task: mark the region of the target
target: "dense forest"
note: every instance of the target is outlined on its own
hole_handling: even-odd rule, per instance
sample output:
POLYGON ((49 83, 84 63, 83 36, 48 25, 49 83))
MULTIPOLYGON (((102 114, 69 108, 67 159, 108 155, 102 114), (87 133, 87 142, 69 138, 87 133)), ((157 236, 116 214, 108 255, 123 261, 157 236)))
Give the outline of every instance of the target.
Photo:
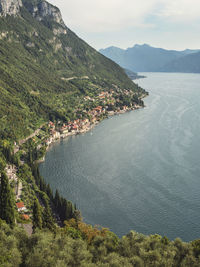
POLYGON ((184 267, 194 266, 199 267, 200 259, 200 240, 189 243, 185 243, 177 238, 173 242, 164 237, 157 235, 146 236, 132 231, 127 235, 120 239, 114 234, 106 229, 100 229, 72 219, 66 223, 64 227, 56 230, 57 231, 41 230, 37 229, 34 234, 30 237, 19 227, 10 228, 10 226, 0 221, 0 266, 25 267, 42 267, 55 266, 60 267, 64 266, 89 267, 97 266, 106 267, 112 266, 113 267, 129 266, 142 267, 167 267, 171 266, 184 267))

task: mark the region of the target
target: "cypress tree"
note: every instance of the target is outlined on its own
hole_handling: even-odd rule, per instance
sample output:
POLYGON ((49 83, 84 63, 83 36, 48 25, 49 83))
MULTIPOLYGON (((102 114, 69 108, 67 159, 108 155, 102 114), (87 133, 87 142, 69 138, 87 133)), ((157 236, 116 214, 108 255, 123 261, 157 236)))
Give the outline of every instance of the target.
POLYGON ((28 155, 28 161, 30 164, 31 166, 33 162, 33 157, 31 148, 29 148, 28 155))
POLYGON ((71 203, 73 202, 67 201, 67 208, 66 219, 69 219, 73 217, 74 211, 74 205, 71 203))
POLYGON ((37 166, 35 163, 32 167, 32 173, 34 177, 36 184, 37 185, 39 185, 40 184, 39 179, 37 166))
POLYGON ((53 193, 51 188, 49 184, 47 184, 46 188, 46 192, 48 196, 50 199, 51 201, 53 198, 53 193))
POLYGON ((52 212, 48 201, 45 197, 44 199, 44 203, 43 218, 43 228, 47 228, 52 231, 56 230, 55 229, 55 226, 53 217, 52 212))
POLYGON ((37 228, 41 229, 42 227, 42 217, 41 208, 37 198, 36 198, 34 202, 33 209, 33 231, 34 233, 36 228, 37 228))
POLYGON ((14 200, 12 190, 11 190, 8 178, 5 172, 3 172, 2 171, 0 181, 1 179, 0 190, 0 217, 1 219, 6 221, 9 224, 13 226, 15 222, 15 217, 14 204, 14 200))
POLYGON ((59 211, 59 210, 61 203, 61 199, 57 189, 56 188, 55 198, 54 196, 54 201, 53 201, 55 206, 57 210, 58 213, 59 211))
POLYGON ((62 206, 62 220, 63 222, 68 219, 68 201, 65 199, 63 199, 62 206))

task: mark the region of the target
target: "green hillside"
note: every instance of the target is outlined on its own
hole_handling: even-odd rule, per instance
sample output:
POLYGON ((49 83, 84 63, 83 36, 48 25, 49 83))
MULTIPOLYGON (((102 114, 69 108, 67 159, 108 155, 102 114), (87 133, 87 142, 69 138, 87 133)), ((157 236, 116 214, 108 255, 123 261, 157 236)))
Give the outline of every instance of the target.
POLYGON ((119 66, 96 51, 79 38, 64 25, 59 10, 45 1, 33 0, 0 0, 0 267, 64 267, 68 266, 77 267, 122 267, 175 267, 200 266, 200 239, 186 244, 177 238, 173 242, 157 234, 148 236, 132 231, 121 239, 107 229, 88 225, 82 221, 81 214, 74 204, 60 196, 58 191, 53 192, 49 186, 40 175, 37 162, 45 155, 48 141, 56 132, 56 126, 65 124, 79 115, 83 116, 94 111, 99 122, 106 113, 101 113, 103 104, 107 105, 108 112, 130 110, 134 107, 137 108, 143 105, 141 98, 147 94, 144 90, 133 83, 119 66), (36 129, 35 133, 17 144, 13 142, 31 134, 36 129))
POLYGON ((69 29, 63 23, 59 10, 51 5, 44 1, 34 1, 24 0, 19 14, 12 16, 1 16, 0 21, 0 88, 1 92, 0 105, 0 126, 1 136, 18 139, 29 134, 43 122, 52 119, 68 120, 74 116, 74 110, 79 108, 82 97, 89 94, 94 95, 102 90, 121 89, 126 89, 135 91, 136 95, 140 95, 144 92, 132 82, 118 65, 103 56, 80 39, 69 29), (38 12, 34 13, 34 8, 38 9, 38 12))
POLYGON ((18 227, 12 229, 7 225, 0 221, 0 247, 1 251, 0 258, 0 266, 23 267, 64 267, 68 266, 75 267, 149 267, 200 267, 200 242, 199 240, 188 243, 183 242, 178 238, 173 241, 169 241, 166 237, 162 237, 157 235, 146 236, 132 231, 126 236, 120 239, 115 234, 105 229, 99 230, 79 222, 79 226, 72 226, 68 223, 64 228, 58 230, 56 234, 49 231, 38 231, 29 238, 23 230, 18 227))

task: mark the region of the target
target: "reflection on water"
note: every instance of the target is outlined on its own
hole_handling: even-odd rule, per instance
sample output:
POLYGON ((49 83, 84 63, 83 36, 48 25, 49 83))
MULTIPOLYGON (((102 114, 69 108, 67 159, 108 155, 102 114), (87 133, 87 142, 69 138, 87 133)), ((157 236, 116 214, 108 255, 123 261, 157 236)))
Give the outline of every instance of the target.
POLYGON ((200 217, 200 166, 199 162, 200 156, 200 144, 199 140, 200 126, 200 74, 182 74, 148 73, 146 78, 136 82, 150 92, 150 96, 145 99, 146 108, 110 118, 104 121, 90 132, 63 140, 52 146, 46 156, 46 161, 40 167, 41 172, 47 181, 65 197, 75 202, 81 210, 84 220, 89 223, 102 225, 109 228, 119 235, 123 235, 132 229, 147 234, 159 233, 173 239, 178 236, 187 241, 200 237, 200 229, 199 225, 200 217))

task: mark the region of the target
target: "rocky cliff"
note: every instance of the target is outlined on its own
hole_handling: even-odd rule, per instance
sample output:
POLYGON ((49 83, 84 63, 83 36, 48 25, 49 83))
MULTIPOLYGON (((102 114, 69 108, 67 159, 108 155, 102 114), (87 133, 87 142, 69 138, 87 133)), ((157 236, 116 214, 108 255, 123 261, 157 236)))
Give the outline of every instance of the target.
POLYGON ((0 0, 0 15, 3 16, 12 15, 16 16, 20 12, 20 8, 22 5, 22 1, 20 0, 0 0))
POLYGON ((24 6, 32 15, 35 18, 39 21, 43 20, 48 19, 55 22, 59 24, 63 27, 66 27, 63 20, 59 9, 56 7, 45 1, 38 0, 34 1, 26 0, 0 0, 0 15, 3 16, 12 15, 17 16, 20 12, 20 7, 24 6))
POLYGON ((24 0, 23 3, 24 5, 27 9, 32 15, 35 18, 39 21, 41 21, 45 19, 49 19, 65 27, 64 21, 63 21, 60 10, 56 7, 45 1, 32 1, 24 0))

